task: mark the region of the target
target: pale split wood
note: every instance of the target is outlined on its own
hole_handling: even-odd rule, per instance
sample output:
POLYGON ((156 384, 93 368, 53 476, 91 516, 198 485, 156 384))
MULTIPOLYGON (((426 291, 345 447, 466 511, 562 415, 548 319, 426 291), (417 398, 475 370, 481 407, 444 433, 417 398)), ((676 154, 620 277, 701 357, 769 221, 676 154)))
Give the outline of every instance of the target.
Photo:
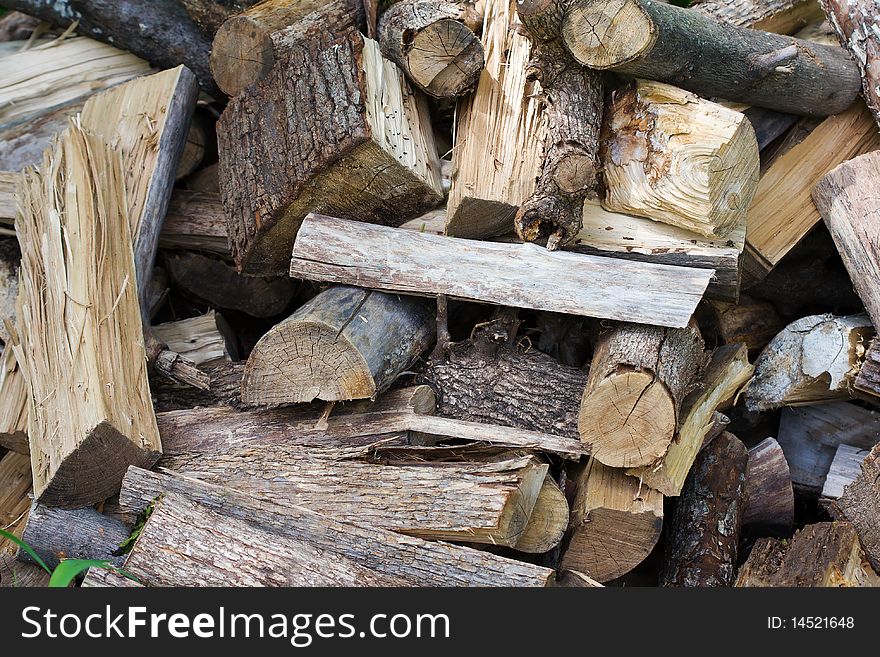
POLYGON ((222 332, 230 330, 221 316, 212 310, 203 315, 161 324, 154 326, 154 330, 158 338, 172 351, 179 354, 199 366, 230 360, 227 336, 222 332))
POLYGON ((0 358, 0 446, 18 453, 29 454, 27 429, 28 407, 27 399, 28 395, 27 383, 16 360, 11 346, 7 346, 0 358))
POLYGON ((855 481, 861 472, 861 467, 870 452, 870 449, 859 448, 844 444, 840 444, 837 448, 826 478, 821 494, 823 498, 832 499, 838 499, 843 495, 846 487, 855 481))
POLYGON ((566 497, 551 477, 547 474, 538 495, 533 511, 525 528, 514 547, 517 551, 536 554, 544 553, 552 549, 560 543, 568 526, 569 518, 569 507, 566 497))

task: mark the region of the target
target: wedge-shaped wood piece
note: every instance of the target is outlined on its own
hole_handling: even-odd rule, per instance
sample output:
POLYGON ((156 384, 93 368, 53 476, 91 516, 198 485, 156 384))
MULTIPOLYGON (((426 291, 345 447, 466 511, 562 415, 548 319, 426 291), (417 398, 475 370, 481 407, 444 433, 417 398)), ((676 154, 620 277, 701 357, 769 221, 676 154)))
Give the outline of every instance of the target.
POLYGON ((822 490, 822 498, 829 499, 838 499, 843 495, 846 487, 857 479, 862 470, 862 465, 869 454, 869 449, 859 448, 844 444, 840 444, 837 448, 822 490))
POLYGON ((513 306, 677 327, 685 326, 706 288, 711 271, 626 261, 548 250, 533 244, 500 244, 418 233, 312 214, 305 219, 295 242, 290 267, 291 276, 415 294, 444 294, 459 298, 513 306))
POLYGON ((866 561, 856 533, 851 524, 846 522, 809 524, 788 540, 762 538, 755 544, 748 559, 739 570, 736 587, 855 587, 880 585, 880 579, 866 561))
POLYGON ((822 20, 823 16, 821 9, 814 0, 707 0, 691 4, 693 10, 726 24, 756 29, 781 34, 792 34, 812 22, 822 20))
POLYGON ((638 80, 614 93, 603 129, 601 154, 606 188, 604 207, 612 211, 634 214, 677 226, 710 238, 725 238, 745 220, 746 212, 755 194, 759 176, 759 150, 752 125, 743 114, 667 84, 638 80))
MULTIPOLYGON (((9 452, 0 458, 0 523, 4 530, 20 538, 26 526, 29 509, 31 505, 29 498, 31 491, 31 470, 29 458, 25 455, 9 452)), ((19 546, 5 537, 0 537, 0 557, 17 554, 19 546)))
POLYGON ((595 459, 591 459, 576 475, 577 493, 573 504, 569 543, 562 557, 561 568, 579 571, 601 582, 606 582, 626 574, 646 558, 659 540, 663 523, 663 495, 626 475, 621 469, 606 467, 595 459))
POLYGON ((583 394, 578 421, 578 429, 582 442, 590 446, 593 457, 608 466, 625 468, 652 464, 667 453, 678 429, 682 403, 705 365, 704 344, 695 323, 681 330, 631 324, 619 324, 600 334, 593 356, 588 382, 583 394))
POLYGON ((859 71, 842 48, 820 45, 786 36, 722 24, 689 9, 647 0, 576 0, 566 13, 563 25, 563 39, 574 58, 586 66, 678 85, 705 97, 719 97, 786 112, 816 116, 826 116, 843 111, 853 103, 859 90, 859 71))
POLYGON ((275 406, 319 400, 330 401, 372 398, 389 387, 434 341, 436 327, 430 307, 423 299, 390 294, 346 286, 335 286, 322 292, 263 335, 249 356, 242 383, 242 403, 253 406, 275 406))
POLYGON ((627 474, 638 478, 647 485, 668 496, 678 496, 697 456, 713 426, 713 414, 733 404, 739 391, 752 376, 753 368, 749 363, 746 348, 742 345, 727 345, 714 350, 704 373, 699 377, 694 388, 683 401, 680 413, 681 419, 677 438, 660 461, 643 467, 627 469, 627 474))
POLYGON ((745 393, 746 405, 753 410, 766 410, 785 405, 799 405, 844 398, 849 396, 869 339, 875 333, 870 320, 865 314, 839 317, 828 314, 804 317, 790 324, 772 339, 755 363, 755 375, 745 393))
POLYGON ((742 525, 758 525, 771 528, 786 529, 790 528, 794 521, 794 496, 790 469, 782 448, 774 438, 767 438, 749 450, 748 467, 742 525))
POLYGON ((28 429, 36 499, 44 504, 74 508, 102 501, 117 492, 124 472, 132 464, 150 467, 159 456, 161 445, 151 402, 138 301, 131 229, 129 224, 121 158, 101 139, 85 133, 73 123, 52 152, 47 152, 40 172, 26 171, 20 191, 21 212, 15 229, 23 246, 15 354, 28 382, 28 429))
POLYGON ((413 94, 396 66, 382 57, 377 44, 353 30, 339 37, 324 32, 291 49, 289 56, 278 62, 265 78, 232 100, 218 123, 221 192, 228 221, 232 253, 240 270, 253 275, 280 274, 286 270, 290 249, 302 219, 311 211, 396 226, 438 205, 442 199, 439 162, 424 96, 413 94))
POLYGON ((875 570, 880 569, 880 484, 880 449, 876 445, 862 463, 861 473, 854 482, 845 488, 842 496, 836 501, 836 508, 841 516, 852 523, 867 554, 869 559, 875 570))
POLYGON ((236 519, 268 532, 306 543, 313 547, 389 577, 398 578, 403 584, 425 586, 546 586, 553 581, 553 572, 549 569, 494 555, 488 552, 440 542, 426 541, 373 526, 346 522, 302 508, 291 498, 272 504, 224 486, 215 486, 192 479, 131 468, 125 478, 119 504, 128 512, 136 516, 159 495, 182 496, 209 509, 222 518, 236 519))
POLYGON ((28 415, 28 386, 23 374, 15 358, 12 348, 8 346, 0 357, 0 447, 23 454, 29 454, 27 429, 28 415))

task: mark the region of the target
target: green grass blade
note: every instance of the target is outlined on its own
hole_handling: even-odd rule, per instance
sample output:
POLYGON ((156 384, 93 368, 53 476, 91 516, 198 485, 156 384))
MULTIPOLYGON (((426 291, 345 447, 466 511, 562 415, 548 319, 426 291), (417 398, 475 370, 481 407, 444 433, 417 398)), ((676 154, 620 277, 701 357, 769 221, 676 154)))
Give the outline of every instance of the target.
POLYGON ((48 573, 52 574, 52 572, 45 563, 29 545, 15 535, 4 530, 0 529, 0 536, 9 540, 20 547, 24 551, 41 567, 48 573))
POLYGON ((68 587, 75 577, 92 567, 112 569, 109 561, 101 560, 75 559, 66 559, 61 561, 52 574, 48 586, 51 588, 64 588, 68 587))

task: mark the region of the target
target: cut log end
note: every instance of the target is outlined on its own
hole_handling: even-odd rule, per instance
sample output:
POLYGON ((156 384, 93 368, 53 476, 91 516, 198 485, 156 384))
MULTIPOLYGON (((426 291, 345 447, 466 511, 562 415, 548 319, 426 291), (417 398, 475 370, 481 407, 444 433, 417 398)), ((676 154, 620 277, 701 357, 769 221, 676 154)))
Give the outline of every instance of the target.
POLYGON ((559 544, 567 528, 569 517, 569 507, 565 495, 550 477, 546 476, 527 524, 515 546, 516 551, 535 554, 547 552, 559 544))
POLYGON ((665 385, 649 373, 626 370, 605 378, 594 391, 584 397, 579 418, 579 429, 582 441, 592 446, 594 456, 601 462, 613 467, 634 467, 651 463, 665 454, 674 436, 676 425, 675 401, 665 385))
POLYGON ((595 1, 588 3, 581 3, 566 14, 562 26, 563 37, 573 57, 583 65, 599 70, 612 68, 634 60, 652 47, 656 39, 656 28, 652 20, 639 4, 630 0, 595 1))
POLYGON ((468 27, 459 21, 451 19, 444 19, 434 23, 414 36, 406 56, 410 78, 426 92, 434 97, 447 98, 458 96, 464 93, 476 84, 484 65, 484 51, 481 42, 468 27))
POLYGON ((222 91, 232 97, 266 75, 275 63, 274 47, 270 34, 248 17, 243 15, 232 17, 225 21, 215 35, 210 60, 212 70, 215 80, 222 91))

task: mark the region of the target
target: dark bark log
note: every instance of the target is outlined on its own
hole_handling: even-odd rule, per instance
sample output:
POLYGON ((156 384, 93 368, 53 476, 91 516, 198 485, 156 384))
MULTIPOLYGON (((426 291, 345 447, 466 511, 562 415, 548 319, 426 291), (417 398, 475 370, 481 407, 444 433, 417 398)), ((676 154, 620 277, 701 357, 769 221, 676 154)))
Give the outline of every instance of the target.
POLYGON ((756 356, 785 325, 769 302, 755 299, 743 294, 737 303, 710 301, 700 305, 697 312, 697 318, 707 342, 716 342, 716 346, 723 344, 745 344, 751 357, 756 356))
POLYGON ((854 383, 855 388, 880 398, 880 340, 873 339, 868 348, 854 383))
POLYGON ((875 446, 870 454, 861 465, 862 473, 851 485, 846 488, 842 497, 836 501, 836 506, 842 516, 853 524, 866 553, 874 569, 880 572, 880 447, 875 446))
POLYGON ((258 3, 263 0, 176 0, 183 6, 190 17, 202 30, 211 39, 225 20, 233 15, 241 13, 249 7, 258 3))
POLYGON ((822 12, 813 0, 698 0, 690 5, 693 10, 722 23, 743 27, 748 27, 781 34, 792 34, 812 22, 822 19, 822 12))
POLYGON ((615 0, 609 3, 598 0, 578 0, 567 13, 563 25, 563 39, 575 59, 588 66, 669 83, 705 96, 725 98, 780 111, 813 116, 825 116, 841 112, 852 104, 859 90, 858 70, 842 48, 814 44, 800 39, 721 24, 696 12, 672 5, 642 0, 615 0))
POLYGON ((767 438, 749 451, 744 510, 742 521, 743 525, 756 525, 780 529, 789 529, 794 521, 794 496, 789 465, 780 444, 773 438, 767 438))
POLYGON ((724 433, 713 441, 697 458, 680 497, 671 523, 661 581, 662 586, 689 587, 706 587, 731 586, 734 580, 740 531, 745 500, 746 476, 748 452, 743 444, 733 434, 724 433))

